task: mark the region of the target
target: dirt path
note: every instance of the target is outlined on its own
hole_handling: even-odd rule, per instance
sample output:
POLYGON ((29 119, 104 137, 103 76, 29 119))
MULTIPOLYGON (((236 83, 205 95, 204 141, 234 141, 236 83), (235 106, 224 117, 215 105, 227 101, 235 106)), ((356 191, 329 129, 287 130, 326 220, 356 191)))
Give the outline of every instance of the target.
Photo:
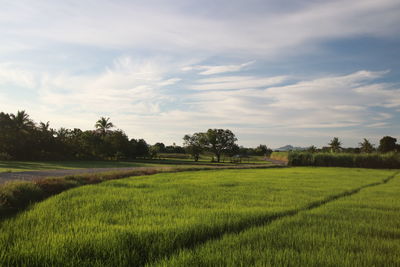
POLYGON ((5 181, 20 180, 33 180, 38 178, 51 177, 59 177, 63 176, 80 174, 97 173, 107 172, 114 171, 126 171, 136 169, 138 170, 143 169, 150 169, 155 167, 123 167, 121 168, 96 168, 76 169, 54 170, 29 171, 17 172, 6 172, 0 173, 0 184, 7 182, 5 181))
MULTIPOLYGON (((81 169, 47 170, 30 171, 12 172, 4 172, 0 173, 0 185, 8 181, 19 180, 25 180, 29 181, 41 178, 48 177, 61 177, 69 175, 84 174, 97 173, 101 173, 113 171, 143 170, 156 168, 158 169, 163 167, 122 167, 118 168, 87 168, 81 169)), ((276 166, 286 166, 287 164, 286 162, 270 159, 266 159, 271 162, 276 166)), ((215 166, 212 165, 210 166, 217 169, 222 168, 232 168, 232 166, 215 166)), ((240 168, 246 168, 246 165, 239 167, 240 168)), ((168 168, 170 166, 164 166, 164 168, 168 168)), ((247 167, 255 167, 250 165, 247 167)))

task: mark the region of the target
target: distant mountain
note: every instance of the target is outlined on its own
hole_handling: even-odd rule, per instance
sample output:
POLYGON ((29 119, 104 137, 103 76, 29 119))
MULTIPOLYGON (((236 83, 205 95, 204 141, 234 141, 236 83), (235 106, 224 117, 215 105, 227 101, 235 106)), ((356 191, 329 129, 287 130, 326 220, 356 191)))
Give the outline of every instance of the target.
POLYGON ((308 148, 300 147, 294 147, 291 145, 288 145, 275 149, 275 151, 290 151, 301 150, 305 150, 308 148))

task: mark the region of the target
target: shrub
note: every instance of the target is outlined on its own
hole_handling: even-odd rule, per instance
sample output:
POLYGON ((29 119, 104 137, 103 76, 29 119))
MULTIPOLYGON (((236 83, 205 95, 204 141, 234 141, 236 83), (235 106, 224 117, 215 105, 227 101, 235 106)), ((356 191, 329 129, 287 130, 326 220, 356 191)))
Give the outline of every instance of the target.
POLYGON ((12 182, 8 182, 0 187, 0 208, 6 211, 25 208, 27 206, 31 203, 36 202, 42 200, 44 196, 43 192, 40 187, 33 183, 28 181, 14 181, 12 182))
POLYGON ((305 166, 348 167, 375 168, 400 168, 400 155, 395 153, 381 154, 366 154, 334 153, 320 153, 296 152, 291 152, 288 156, 288 164, 292 166, 305 166))
POLYGON ((286 161, 287 163, 288 159, 289 152, 273 152, 270 157, 271 159, 285 161, 286 161))
POLYGON ((7 160, 12 160, 13 158, 12 156, 5 152, 0 152, 0 160, 4 160, 9 161, 7 160))

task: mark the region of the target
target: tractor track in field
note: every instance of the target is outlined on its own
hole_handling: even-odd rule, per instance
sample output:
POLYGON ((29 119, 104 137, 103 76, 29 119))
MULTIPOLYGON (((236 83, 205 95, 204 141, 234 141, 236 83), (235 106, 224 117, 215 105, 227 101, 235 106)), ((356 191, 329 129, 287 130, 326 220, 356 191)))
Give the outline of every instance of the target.
POLYGON ((246 221, 239 225, 234 228, 224 231, 212 234, 202 239, 200 239, 195 242, 182 247, 178 248, 171 253, 162 257, 157 260, 151 262, 147 262, 137 265, 140 266, 150 266, 157 263, 160 260, 171 257, 176 254, 179 250, 186 249, 191 250, 196 248, 206 243, 211 241, 215 241, 221 239, 224 235, 229 234, 238 234, 251 228, 255 227, 259 227, 268 225, 278 220, 283 218, 295 216, 301 212, 305 212, 314 209, 318 208, 324 205, 342 198, 351 196, 358 193, 362 190, 366 188, 373 187, 385 184, 396 177, 400 172, 399 170, 381 181, 361 186, 352 190, 347 191, 334 195, 329 196, 323 200, 312 202, 301 208, 287 211, 263 217, 256 220, 246 221))

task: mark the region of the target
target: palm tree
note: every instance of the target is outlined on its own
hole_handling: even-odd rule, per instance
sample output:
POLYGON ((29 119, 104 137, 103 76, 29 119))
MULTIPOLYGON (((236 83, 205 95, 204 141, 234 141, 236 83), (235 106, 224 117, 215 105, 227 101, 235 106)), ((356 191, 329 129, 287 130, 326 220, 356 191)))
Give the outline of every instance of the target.
POLYGON ((364 138, 363 142, 359 143, 361 151, 365 153, 372 153, 374 150, 374 145, 370 143, 370 141, 368 139, 364 138))
POLYGON ((337 137, 334 137, 329 144, 330 148, 331 148, 331 152, 339 152, 341 148, 341 143, 337 137))
POLYGON ((39 127, 39 128, 42 132, 46 132, 50 130, 49 129, 50 124, 49 126, 49 121, 45 123, 44 122, 40 122, 39 127))
POLYGON ((113 123, 109 121, 111 119, 109 118, 102 117, 96 122, 95 126, 102 134, 106 134, 105 133, 110 130, 109 129, 114 127, 113 123))
POLYGON ((22 131, 25 132, 30 129, 31 129, 35 126, 34 122, 30 119, 28 114, 24 111, 18 111, 16 115, 14 114, 10 114, 10 117, 13 123, 15 128, 18 132, 22 131))

